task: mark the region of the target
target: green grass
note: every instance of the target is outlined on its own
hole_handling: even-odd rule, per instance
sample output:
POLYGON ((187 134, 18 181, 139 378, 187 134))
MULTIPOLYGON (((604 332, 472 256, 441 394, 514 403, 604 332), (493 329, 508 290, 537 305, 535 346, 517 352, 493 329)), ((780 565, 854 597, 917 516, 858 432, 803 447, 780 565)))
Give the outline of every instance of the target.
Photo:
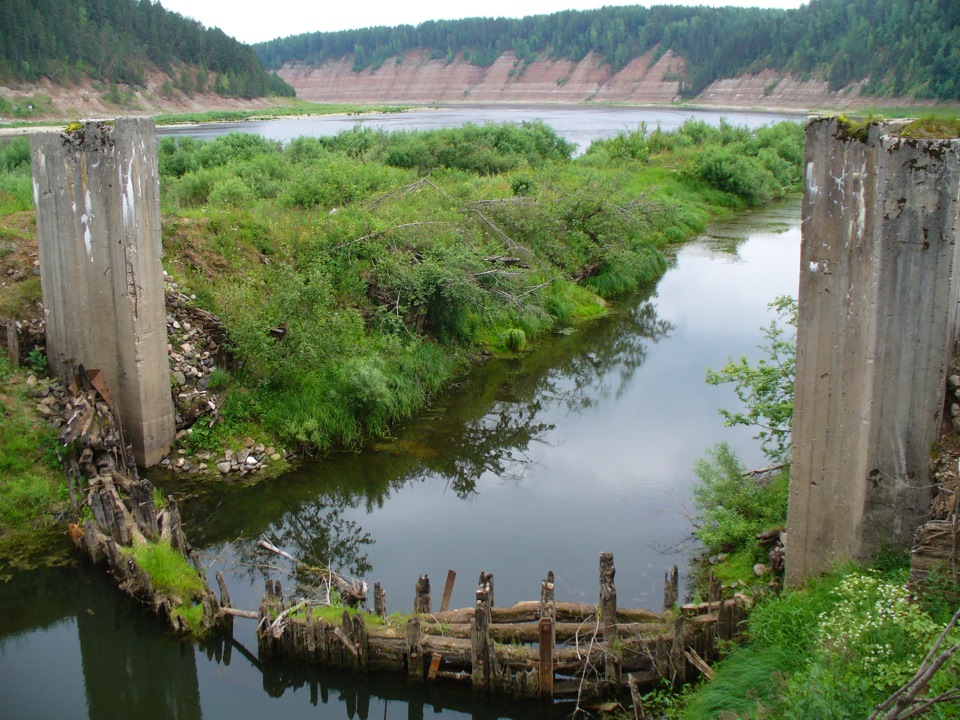
POLYGON ((55 432, 40 418, 34 409, 37 400, 26 396, 25 376, 24 372, 14 372, 5 354, 0 352, 0 532, 22 531, 53 522, 53 511, 66 500, 65 479, 57 461, 55 432))
POLYGON ((149 577, 156 590, 182 606, 202 597, 205 587, 204 582, 186 559, 166 542, 136 544, 123 551, 130 554, 149 577))

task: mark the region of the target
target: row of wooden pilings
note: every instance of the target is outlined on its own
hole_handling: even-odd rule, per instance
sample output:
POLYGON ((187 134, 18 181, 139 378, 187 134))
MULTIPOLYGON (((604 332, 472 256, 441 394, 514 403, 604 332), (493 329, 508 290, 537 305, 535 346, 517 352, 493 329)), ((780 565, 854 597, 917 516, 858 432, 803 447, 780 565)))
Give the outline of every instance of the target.
POLYGON ((711 674, 708 662, 717 658, 717 641, 734 639, 749 602, 743 595, 723 600, 720 584, 711 580, 708 602, 678 606, 678 568, 665 576, 664 611, 617 608, 613 554, 600 553, 599 601, 597 605, 555 601, 555 580, 551 571, 541 583, 540 601, 521 602, 509 607, 495 607, 493 576, 481 572, 474 608, 447 610, 454 574, 451 570, 440 611, 432 613, 428 577, 418 579, 412 616, 388 616, 383 592, 378 583, 374 590, 374 612, 343 610, 341 614, 303 602, 284 602, 281 584, 269 580, 259 608, 258 642, 261 660, 274 656, 363 672, 378 670, 405 673, 411 683, 447 681, 468 685, 475 691, 550 700, 569 698, 582 700, 629 691, 632 695, 664 683, 683 683, 702 673, 711 674))

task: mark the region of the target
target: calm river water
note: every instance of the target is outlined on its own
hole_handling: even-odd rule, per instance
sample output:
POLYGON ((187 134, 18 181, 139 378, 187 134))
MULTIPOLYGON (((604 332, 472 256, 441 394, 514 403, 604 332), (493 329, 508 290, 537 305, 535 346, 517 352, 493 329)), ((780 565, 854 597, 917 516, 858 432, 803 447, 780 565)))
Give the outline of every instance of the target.
MULTIPOLYGON (((719 439, 730 441, 749 465, 763 460, 749 432, 724 428, 717 407, 734 407, 732 390, 705 385, 704 371, 738 355, 758 356, 759 328, 771 319, 765 305, 778 295, 797 292, 800 200, 793 198, 713 227, 707 235, 678 249, 672 267, 652 292, 622 301, 607 318, 548 339, 522 359, 492 362, 466 377, 431 410, 359 454, 337 456, 272 481, 253 485, 184 483, 170 488, 181 495, 187 533, 211 568, 225 570, 235 606, 255 609, 266 572, 275 577, 287 567, 256 550, 262 534, 303 560, 319 559, 385 586, 388 610, 410 610, 417 576, 428 572, 438 597, 448 568, 459 572, 452 605, 468 606, 481 569, 495 573, 497 605, 538 597, 540 579, 551 569, 557 574, 557 600, 596 601, 598 553, 615 553, 619 605, 659 607, 664 570, 686 561, 690 528, 685 516, 694 461, 719 439)), ((351 675, 258 661, 252 621, 237 620, 234 644, 220 640, 202 648, 167 638, 158 621, 85 566, 37 569, 0 568, 9 577, 0 587, 0 718, 302 718, 539 717, 536 706, 501 704, 441 686, 410 690, 402 677, 351 675)), ((280 573, 289 594, 296 581, 280 573)))

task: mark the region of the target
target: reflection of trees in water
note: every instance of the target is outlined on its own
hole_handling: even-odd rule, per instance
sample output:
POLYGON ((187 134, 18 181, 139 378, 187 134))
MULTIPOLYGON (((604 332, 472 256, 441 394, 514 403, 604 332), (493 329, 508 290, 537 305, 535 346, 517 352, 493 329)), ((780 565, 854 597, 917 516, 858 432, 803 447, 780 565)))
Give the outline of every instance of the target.
POLYGON ((498 402, 482 417, 465 425, 445 446, 448 451, 425 462, 426 468, 432 473, 444 478, 451 489, 462 499, 476 492, 476 481, 485 473, 492 473, 502 479, 519 481, 522 477, 524 468, 529 461, 526 454, 532 442, 542 441, 543 435, 555 426, 551 424, 537 421, 536 417, 541 407, 541 401, 537 400, 527 405, 519 407, 511 403, 498 402))
POLYGON ((673 324, 658 317, 654 304, 648 300, 635 305, 621 315, 619 321, 606 324, 600 333, 590 335, 590 348, 570 355, 566 362, 558 364, 546 377, 543 392, 547 392, 574 413, 595 406, 611 392, 608 378, 614 371, 618 372, 615 394, 620 397, 632 379, 636 371, 645 362, 649 344, 658 342, 674 330, 673 324))

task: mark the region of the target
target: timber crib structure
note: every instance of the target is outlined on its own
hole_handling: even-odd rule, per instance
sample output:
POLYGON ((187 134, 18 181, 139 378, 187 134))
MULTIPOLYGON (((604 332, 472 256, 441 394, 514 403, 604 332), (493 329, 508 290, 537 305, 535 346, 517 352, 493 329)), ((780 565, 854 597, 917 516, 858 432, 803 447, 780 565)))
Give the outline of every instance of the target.
POLYGON ((281 583, 268 580, 259 610, 258 643, 261 660, 273 656, 362 672, 387 671, 405 674, 412 683, 447 681, 471 687, 474 691, 545 700, 585 699, 617 695, 628 690, 636 701, 640 691, 664 683, 684 683, 699 674, 713 675, 707 661, 718 657, 718 641, 734 639, 750 602, 742 594, 723 600, 721 585, 711 578, 708 602, 678 606, 678 568, 665 576, 664 612, 617 608, 612 553, 600 553, 600 597, 597 605, 554 601, 555 584, 552 571, 541 583, 541 600, 521 602, 509 607, 495 607, 493 575, 481 572, 474 608, 447 610, 455 573, 450 570, 440 611, 432 613, 428 577, 422 576, 417 583, 413 615, 387 617, 383 590, 375 585, 375 612, 345 610, 337 621, 324 620, 316 605, 284 602, 281 583))

